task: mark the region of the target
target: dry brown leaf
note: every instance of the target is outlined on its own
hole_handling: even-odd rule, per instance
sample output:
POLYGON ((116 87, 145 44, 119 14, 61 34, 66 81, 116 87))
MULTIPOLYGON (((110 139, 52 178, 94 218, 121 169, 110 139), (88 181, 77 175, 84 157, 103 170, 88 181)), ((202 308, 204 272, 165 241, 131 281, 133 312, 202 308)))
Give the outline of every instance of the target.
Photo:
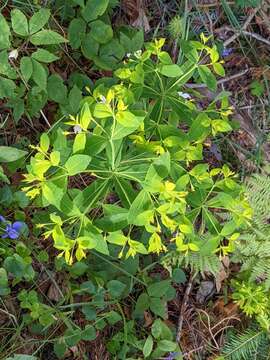
POLYGON ((51 300, 57 302, 61 299, 61 294, 57 286, 53 283, 52 283, 49 288, 48 292, 47 293, 47 297, 51 300))

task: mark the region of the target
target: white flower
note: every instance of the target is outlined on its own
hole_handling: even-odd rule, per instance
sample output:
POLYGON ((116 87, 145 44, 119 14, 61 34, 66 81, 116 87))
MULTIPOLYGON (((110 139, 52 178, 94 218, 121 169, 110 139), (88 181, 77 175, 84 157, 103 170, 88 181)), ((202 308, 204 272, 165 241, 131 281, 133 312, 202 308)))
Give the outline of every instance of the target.
POLYGON ((81 133, 82 131, 82 130, 81 126, 77 124, 77 126, 76 124, 73 128, 75 134, 81 133))
POLYGON ((101 99, 100 102, 101 103, 105 104, 106 102, 106 97, 103 95, 101 95, 100 98, 101 99))
POLYGON ((184 93, 180 91, 176 93, 181 97, 185 99, 191 99, 191 97, 188 93, 184 93))
POLYGON ((137 58, 140 58, 142 54, 142 50, 136 50, 138 51, 134 52, 134 56, 137 58))
POLYGON ((16 60, 19 54, 17 49, 15 49, 11 51, 10 52, 8 56, 9 59, 15 59, 16 60))
POLYGON ((131 53, 127 53, 126 56, 128 58, 130 58, 132 54, 131 53))

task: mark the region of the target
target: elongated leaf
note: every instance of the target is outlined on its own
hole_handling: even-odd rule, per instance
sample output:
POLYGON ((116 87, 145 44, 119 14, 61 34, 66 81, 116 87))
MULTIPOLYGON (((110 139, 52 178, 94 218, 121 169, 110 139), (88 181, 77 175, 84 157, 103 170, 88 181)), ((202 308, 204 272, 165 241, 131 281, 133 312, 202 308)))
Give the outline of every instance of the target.
POLYGON ((32 34, 36 33, 38 31, 44 27, 48 21, 50 17, 50 11, 49 9, 41 8, 39 11, 34 13, 29 22, 29 33, 32 34))
POLYGON ((10 48, 10 36, 11 34, 9 26, 3 15, 0 12, 0 30, 1 28, 0 35, 0 50, 2 49, 6 49, 10 48))
POLYGON ((50 52, 44 49, 38 49, 37 51, 32 54, 32 58, 40 62, 49 63, 50 63, 60 58, 56 56, 50 52))
POLYGON ((70 23, 68 30, 68 37, 70 44, 70 46, 74 49, 78 49, 81 45, 83 37, 84 38, 86 31, 86 22, 81 18, 74 18, 70 23))
POLYGON ((23 57, 22 57, 20 61, 20 70, 23 77, 26 82, 31 78, 33 71, 33 65, 30 57, 25 57, 27 56, 23 57))
POLYGON ((88 166, 91 160, 91 157, 87 155, 77 154, 79 155, 74 155, 69 158, 65 164, 66 170, 67 168, 68 174, 69 176, 73 176, 84 171, 88 166))
POLYGON ((56 32, 51 30, 42 30, 32 35, 30 38, 31 43, 37 46, 40 45, 48 45, 59 44, 67 41, 65 38, 56 32))
POLYGON ((41 89, 46 90, 47 84, 47 74, 43 66, 37 61, 33 59, 32 60, 33 68, 33 72, 32 77, 34 81, 41 89))
POLYGON ((19 35, 24 37, 28 35, 29 33, 28 26, 28 22, 26 17, 19 9, 15 9, 11 11, 11 19, 12 27, 15 33, 19 35))
POLYGON ((0 162, 10 162, 15 161, 23 157, 27 154, 27 152, 13 147, 4 146, 0 146, 0 162))

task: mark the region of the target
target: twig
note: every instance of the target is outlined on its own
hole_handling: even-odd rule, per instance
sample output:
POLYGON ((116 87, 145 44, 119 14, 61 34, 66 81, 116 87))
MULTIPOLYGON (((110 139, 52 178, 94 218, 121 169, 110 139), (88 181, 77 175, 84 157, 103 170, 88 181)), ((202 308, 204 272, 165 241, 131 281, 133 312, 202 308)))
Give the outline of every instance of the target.
POLYGON ((243 31, 247 29, 248 26, 260 8, 260 6, 254 9, 254 10, 249 16, 242 27, 240 31, 234 30, 236 29, 230 29, 233 31, 237 31, 237 32, 224 42, 224 47, 226 47, 231 43, 238 38, 241 33, 243 33, 243 31))
POLYGON ((187 286, 185 292, 181 306, 180 314, 179 316, 177 330, 176 337, 176 341, 178 344, 181 338, 181 334, 183 325, 184 315, 189 297, 192 288, 193 276, 194 276, 192 272, 191 272, 187 286))
MULTIPOLYGON (((226 78, 218 80, 217 83, 217 85, 220 85, 235 79, 240 77, 244 75, 251 70, 248 68, 236 74, 230 76, 226 78)), ((207 85, 205 84, 192 84, 188 83, 184 85, 186 86, 186 87, 194 89, 203 88, 207 88, 207 85)))

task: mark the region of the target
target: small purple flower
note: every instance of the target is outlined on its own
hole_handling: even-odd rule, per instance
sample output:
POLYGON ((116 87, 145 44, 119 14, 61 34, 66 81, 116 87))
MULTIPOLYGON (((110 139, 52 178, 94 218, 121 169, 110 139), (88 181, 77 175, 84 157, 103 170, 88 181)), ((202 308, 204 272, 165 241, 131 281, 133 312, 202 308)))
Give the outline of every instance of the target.
POLYGON ((170 352, 168 357, 165 358, 165 360, 174 360, 176 356, 181 355, 181 353, 177 352, 170 352))
POLYGON ((2 234, 2 238, 5 238, 16 239, 20 236, 22 228, 23 228, 25 224, 23 222, 17 221, 12 224, 7 224, 3 236, 2 234))
POLYGON ((2 222, 6 222, 6 220, 1 214, 0 216, 0 224, 2 222))
POLYGON ((224 48, 222 52, 222 57, 226 57, 230 55, 233 51, 233 49, 231 48, 224 48))

